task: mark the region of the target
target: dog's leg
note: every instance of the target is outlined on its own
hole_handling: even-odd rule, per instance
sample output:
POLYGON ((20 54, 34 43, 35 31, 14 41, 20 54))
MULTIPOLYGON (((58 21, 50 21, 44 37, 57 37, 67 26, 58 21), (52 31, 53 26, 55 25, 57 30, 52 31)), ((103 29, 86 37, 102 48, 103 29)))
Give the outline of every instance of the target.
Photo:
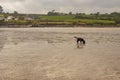
POLYGON ((77 48, 79 48, 79 41, 77 39, 77 48))
POLYGON ((79 49, 81 45, 81 41, 78 41, 77 46, 79 49))
POLYGON ((80 46, 79 42, 78 44, 77 42, 77 48, 81 47, 80 46))

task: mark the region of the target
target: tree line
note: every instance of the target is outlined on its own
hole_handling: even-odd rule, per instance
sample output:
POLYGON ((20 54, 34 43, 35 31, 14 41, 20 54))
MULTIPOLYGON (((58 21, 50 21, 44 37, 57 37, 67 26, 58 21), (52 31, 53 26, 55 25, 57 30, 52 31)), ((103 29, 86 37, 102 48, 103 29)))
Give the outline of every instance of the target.
MULTIPOLYGON (((105 13, 104 14, 99 12, 87 14, 85 13, 76 13, 72 12, 66 13, 62 12, 58 12, 54 10, 49 11, 47 14, 22 14, 16 11, 13 11, 13 13, 6 12, 5 13, 3 8, 0 4, 0 14, 3 14, 5 17, 11 15, 16 17, 20 19, 21 20, 23 20, 25 16, 28 16, 33 18, 37 20, 39 19, 41 22, 42 18, 41 21, 40 18, 40 16, 44 15, 49 16, 64 16, 68 15, 71 16, 75 16, 73 17, 73 21, 74 23, 74 19, 78 19, 78 20, 82 19, 86 19, 90 20, 88 19, 93 20, 107 20, 114 21, 116 25, 117 24, 120 24, 120 12, 105 13)), ((45 19, 44 19, 44 22, 46 20, 47 21, 49 20, 45 19)))
POLYGON ((105 14, 103 14, 99 12, 87 14, 85 13, 77 13, 73 14, 72 12, 67 13, 63 13, 57 12, 54 10, 50 11, 46 14, 49 16, 55 16, 68 15, 74 15, 76 19, 90 19, 97 20, 95 19, 100 20, 113 20, 117 23, 120 23, 120 12, 104 13, 105 14))

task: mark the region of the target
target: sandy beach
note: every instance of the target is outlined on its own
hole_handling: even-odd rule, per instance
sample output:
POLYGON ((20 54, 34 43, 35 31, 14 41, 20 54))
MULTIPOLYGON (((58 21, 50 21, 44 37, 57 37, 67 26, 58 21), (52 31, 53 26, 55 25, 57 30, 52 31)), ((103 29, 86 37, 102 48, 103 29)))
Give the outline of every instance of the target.
POLYGON ((120 80, 120 28, 0 28, 0 80, 120 80), (79 48, 78 49, 76 45, 76 41, 73 36, 77 36, 82 37, 86 40, 86 42, 85 46, 79 48))

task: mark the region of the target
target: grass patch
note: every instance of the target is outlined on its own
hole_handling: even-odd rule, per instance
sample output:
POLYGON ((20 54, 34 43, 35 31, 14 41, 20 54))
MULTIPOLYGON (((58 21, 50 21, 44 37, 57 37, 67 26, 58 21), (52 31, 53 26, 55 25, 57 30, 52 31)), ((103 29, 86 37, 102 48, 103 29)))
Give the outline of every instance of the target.
POLYGON ((58 16, 51 16, 43 15, 45 16, 41 16, 38 18, 42 19, 54 21, 66 21, 73 20, 75 16, 74 15, 70 15, 58 16))
POLYGON ((57 21, 55 22, 59 21, 68 22, 79 24, 101 24, 105 25, 109 24, 113 24, 116 22, 112 20, 101 20, 97 19, 99 20, 95 19, 79 19, 75 18, 75 16, 74 15, 70 15, 58 16, 51 16, 43 15, 45 16, 41 16, 38 18, 50 21, 55 21, 53 22, 57 21))

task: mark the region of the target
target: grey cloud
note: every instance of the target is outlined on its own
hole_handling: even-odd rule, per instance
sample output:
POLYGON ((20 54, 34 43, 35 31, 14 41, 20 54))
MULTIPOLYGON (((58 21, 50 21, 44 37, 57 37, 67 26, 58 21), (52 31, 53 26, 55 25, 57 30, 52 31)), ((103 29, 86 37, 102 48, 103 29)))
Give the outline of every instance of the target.
POLYGON ((8 2, 6 3, 11 2, 24 2, 26 0, 2 0, 0 1, 5 3, 8 2))
POLYGON ((93 4, 95 6, 103 7, 108 8, 116 7, 120 7, 120 0, 109 0, 111 1, 107 0, 92 0, 91 4, 92 2, 91 6, 93 4))
POLYGON ((3 0, 0 2, 0 6, 1 4, 5 9, 7 11, 11 11, 11 12, 15 10, 19 12, 26 13, 47 13, 49 11, 54 9, 54 10, 62 12, 71 12, 69 11, 78 12, 84 12, 88 13, 93 12, 103 12, 103 13, 105 12, 120 11, 120 0, 110 0, 112 1, 106 0, 3 0))

